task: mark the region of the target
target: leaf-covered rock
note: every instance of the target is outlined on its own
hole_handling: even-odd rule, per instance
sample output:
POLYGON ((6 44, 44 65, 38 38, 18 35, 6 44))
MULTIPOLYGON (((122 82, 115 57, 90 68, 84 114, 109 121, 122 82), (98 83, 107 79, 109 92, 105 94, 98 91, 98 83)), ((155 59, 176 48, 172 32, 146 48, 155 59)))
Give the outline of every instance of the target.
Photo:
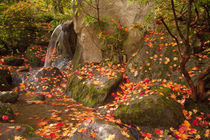
MULTIPOLYGON (((150 31, 143 39, 144 41, 137 51, 131 58, 128 62, 126 72, 130 80, 136 82, 142 81, 146 78, 153 79, 164 79, 170 81, 172 81, 178 83, 186 84, 186 81, 182 74, 180 70, 180 61, 177 44, 175 41, 171 40, 166 40, 167 36, 162 33, 157 33, 153 31, 150 31)), ((189 62, 186 64, 186 68, 189 72, 190 76, 191 76, 193 81, 196 81, 196 77, 198 76, 200 70, 201 70, 209 65, 209 59, 207 58, 203 58, 200 56, 195 56, 190 58, 189 62)))
POLYGON ((166 95, 162 95, 158 93, 153 94, 136 98, 136 100, 134 100, 128 103, 122 104, 120 104, 118 108, 114 111, 114 115, 118 118, 119 118, 124 122, 128 123, 129 124, 135 124, 139 126, 141 126, 153 128, 163 128, 178 127, 184 120, 184 116, 182 112, 182 108, 181 108, 180 104, 171 98, 166 96, 167 92, 166 95))
POLYGON ((94 139, 101 140, 109 140, 107 139, 114 140, 130 140, 134 139, 130 134, 126 132, 121 128, 118 126, 117 125, 106 122, 103 120, 99 119, 95 118, 97 119, 88 119, 85 121, 84 121, 82 125, 81 125, 77 128, 75 133, 69 138, 72 140, 87 140, 85 139, 92 140, 96 140, 94 139))
POLYGON ((95 76, 96 74, 98 78, 97 80, 91 81, 91 77, 89 78, 83 78, 80 76, 76 74, 71 75, 71 76, 68 80, 67 89, 66 87, 66 92, 70 94, 70 98, 71 97, 80 102, 91 107, 103 104, 111 95, 112 91, 116 89, 120 83, 122 78, 121 74, 117 73, 111 78, 109 80, 105 75, 104 77, 99 75, 99 73, 95 73, 95 76))

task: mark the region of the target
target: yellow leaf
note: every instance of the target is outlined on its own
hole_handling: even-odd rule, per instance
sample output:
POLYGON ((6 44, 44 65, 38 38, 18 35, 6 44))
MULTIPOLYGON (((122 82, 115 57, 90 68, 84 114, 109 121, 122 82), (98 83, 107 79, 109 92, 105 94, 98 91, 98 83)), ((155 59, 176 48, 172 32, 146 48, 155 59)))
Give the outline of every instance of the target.
POLYGON ((120 131, 122 132, 120 133, 128 138, 131 136, 124 131, 120 131))

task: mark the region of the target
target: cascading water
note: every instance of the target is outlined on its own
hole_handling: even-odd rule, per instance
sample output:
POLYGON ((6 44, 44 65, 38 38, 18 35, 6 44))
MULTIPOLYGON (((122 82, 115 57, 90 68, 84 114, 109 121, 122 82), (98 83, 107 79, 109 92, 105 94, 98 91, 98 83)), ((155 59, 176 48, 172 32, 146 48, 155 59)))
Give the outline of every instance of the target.
POLYGON ((57 26, 53 32, 50 39, 49 44, 47 51, 47 53, 45 59, 44 67, 50 67, 52 64, 51 65, 53 57, 55 57, 57 51, 55 50, 57 50, 57 46, 58 42, 60 39, 61 33, 63 32, 62 30, 62 26, 61 24, 57 26))
POLYGON ((47 53, 45 58, 45 62, 44 67, 56 67, 60 69, 64 69, 72 62, 69 60, 73 59, 74 54, 77 40, 77 36, 75 32, 74 31, 74 26, 73 21, 68 21, 70 22, 66 22, 57 26, 53 32, 50 39, 48 48, 47 53))

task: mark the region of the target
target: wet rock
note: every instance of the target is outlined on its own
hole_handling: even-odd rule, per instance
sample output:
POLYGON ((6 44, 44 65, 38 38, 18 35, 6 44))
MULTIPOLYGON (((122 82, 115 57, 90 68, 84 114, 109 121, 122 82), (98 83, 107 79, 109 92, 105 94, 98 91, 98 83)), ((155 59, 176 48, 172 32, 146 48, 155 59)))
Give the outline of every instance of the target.
POLYGON ((101 105, 105 103, 112 95, 111 94, 113 90, 116 90, 122 79, 122 75, 119 73, 113 71, 112 73, 114 74, 113 77, 109 78, 106 76, 101 76, 99 73, 95 72, 93 73, 95 73, 94 77, 98 77, 94 80, 92 80, 90 76, 90 78, 82 78, 82 76, 75 74, 71 75, 71 76, 68 80, 66 91, 70 96, 71 97, 87 106, 92 106, 90 107, 101 105))
POLYGON ((0 121, 6 122, 7 121, 14 119, 14 114, 12 109, 8 104, 0 103, 0 121))
POLYGON ((83 124, 77 128, 75 133, 74 133, 72 137, 69 138, 72 140, 104 140, 108 139, 115 140, 127 140, 134 139, 131 135, 126 132, 121 128, 118 126, 114 124, 112 124, 96 118, 97 119, 91 120, 89 120, 89 119, 83 122, 83 124), (127 137, 124 135, 121 134, 124 132, 127 134, 127 137), (93 133, 94 135, 95 133, 95 139, 94 137, 93 133))
POLYGON ((9 70, 2 66, 0 66, 0 91, 6 91, 11 89, 12 85, 12 78, 10 73, 9 70))
POLYGON ((146 96, 139 97, 134 100, 130 102, 125 104, 121 103, 118 108, 114 111, 114 115, 116 118, 120 118, 123 122, 130 124, 135 124, 135 125, 147 127, 152 128, 163 128, 178 127, 184 120, 184 114, 183 116, 181 105, 176 102, 172 98, 164 96, 158 93, 154 93, 154 94, 146 96))
POLYGON ((4 64, 12 66, 22 66, 24 62, 24 60, 20 58, 16 57, 9 57, 4 59, 4 64))
POLYGON ((4 92, 0 92, 0 101, 3 103, 13 103, 17 102, 19 96, 17 92, 9 91, 2 91, 4 92))
POLYGON ((42 138, 38 136, 35 135, 33 128, 27 125, 19 124, 3 123, 4 124, 0 124, 1 132, 0 139, 5 140, 9 139, 10 140, 19 139, 17 138, 21 139, 22 137, 22 139, 26 138, 28 140, 41 140, 42 138))
POLYGON ((44 67, 39 70, 35 71, 28 76, 24 82, 28 90, 36 92, 48 92, 53 88, 56 86, 59 86, 62 80, 63 76, 59 69, 54 67, 44 67))

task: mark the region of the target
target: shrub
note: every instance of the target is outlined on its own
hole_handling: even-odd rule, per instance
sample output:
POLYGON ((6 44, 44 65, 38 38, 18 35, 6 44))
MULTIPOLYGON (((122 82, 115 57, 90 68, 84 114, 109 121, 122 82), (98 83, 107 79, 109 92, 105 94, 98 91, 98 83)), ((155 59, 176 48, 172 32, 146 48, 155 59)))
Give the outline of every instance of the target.
POLYGON ((13 51, 24 51, 28 45, 32 42, 36 35, 35 33, 37 29, 35 25, 34 24, 34 15, 36 15, 35 9, 30 2, 19 2, 15 4, 14 4, 4 11, 2 16, 0 16, 0 37, 9 48, 13 51))

